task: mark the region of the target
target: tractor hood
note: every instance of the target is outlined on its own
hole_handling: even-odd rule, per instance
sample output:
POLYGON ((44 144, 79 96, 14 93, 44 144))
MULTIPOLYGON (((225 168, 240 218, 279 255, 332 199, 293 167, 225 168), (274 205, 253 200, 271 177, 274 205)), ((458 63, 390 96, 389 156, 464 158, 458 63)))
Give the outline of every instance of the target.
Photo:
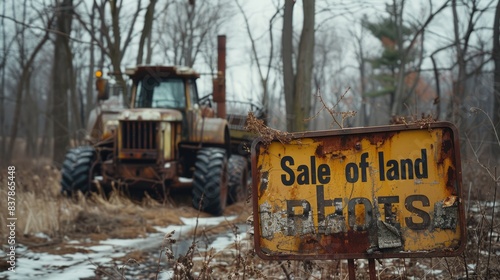
POLYGON ((120 115, 119 120, 134 121, 132 120, 141 121, 182 121, 182 115, 180 111, 169 109, 164 109, 142 108, 137 108, 133 109, 128 109, 123 111, 120 115))

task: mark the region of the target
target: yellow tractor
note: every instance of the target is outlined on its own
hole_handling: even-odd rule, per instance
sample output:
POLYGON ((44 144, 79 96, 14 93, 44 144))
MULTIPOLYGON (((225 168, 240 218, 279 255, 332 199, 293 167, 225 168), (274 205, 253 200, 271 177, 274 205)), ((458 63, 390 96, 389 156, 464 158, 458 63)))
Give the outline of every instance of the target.
POLYGON ((219 47, 218 74, 214 81, 213 101, 217 106, 217 111, 212 106, 211 98, 199 98, 196 83, 199 74, 190 68, 173 66, 142 66, 126 69, 125 74, 132 80, 130 108, 121 107, 118 96, 109 97, 106 80, 100 78, 96 81, 100 105, 89 115, 88 140, 90 145, 69 149, 61 171, 61 180, 62 192, 68 195, 72 195, 79 191, 85 194, 93 190, 97 185, 121 187, 138 190, 152 189, 167 195, 171 189, 191 188, 193 207, 215 215, 221 215, 228 203, 233 203, 245 199, 247 194, 248 164, 247 154, 241 149, 242 142, 249 140, 248 135, 242 136, 242 128, 234 125, 234 120, 242 120, 242 118, 227 118, 225 111, 225 36, 219 36, 218 41, 219 47), (239 130, 232 143, 230 128, 239 130))

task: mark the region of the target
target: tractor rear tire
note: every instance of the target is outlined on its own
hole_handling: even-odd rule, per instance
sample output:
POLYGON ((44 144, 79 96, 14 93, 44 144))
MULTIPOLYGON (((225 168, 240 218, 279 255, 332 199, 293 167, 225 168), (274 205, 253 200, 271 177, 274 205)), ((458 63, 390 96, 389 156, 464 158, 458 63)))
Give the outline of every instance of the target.
POLYGON ((62 193, 68 196, 74 196, 79 191, 85 195, 89 194, 91 190, 92 168, 96 157, 96 153, 94 148, 90 146, 82 146, 70 150, 67 154, 61 172, 61 179, 62 193))
POLYGON ((195 169, 193 177, 192 201, 193 207, 207 213, 218 216, 222 215, 227 203, 228 189, 228 182, 227 161, 226 150, 219 148, 203 148, 198 151, 195 165, 195 169))
POLYGON ((229 160, 229 180, 228 187, 229 191, 228 198, 228 205, 241 201, 244 201, 247 197, 248 192, 247 187, 248 174, 247 161, 245 157, 238 155, 232 155, 229 160))

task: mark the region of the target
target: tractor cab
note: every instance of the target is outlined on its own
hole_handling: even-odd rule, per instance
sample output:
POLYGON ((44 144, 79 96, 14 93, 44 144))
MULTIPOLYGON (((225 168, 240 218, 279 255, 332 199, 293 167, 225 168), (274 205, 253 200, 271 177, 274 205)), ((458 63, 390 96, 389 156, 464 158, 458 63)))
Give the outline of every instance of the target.
POLYGON ((190 68, 185 67, 167 66, 139 66, 134 68, 129 68, 124 72, 133 80, 131 108, 157 108, 174 109, 184 111, 194 108, 198 101, 198 94, 196 86, 196 80, 200 75, 190 68))

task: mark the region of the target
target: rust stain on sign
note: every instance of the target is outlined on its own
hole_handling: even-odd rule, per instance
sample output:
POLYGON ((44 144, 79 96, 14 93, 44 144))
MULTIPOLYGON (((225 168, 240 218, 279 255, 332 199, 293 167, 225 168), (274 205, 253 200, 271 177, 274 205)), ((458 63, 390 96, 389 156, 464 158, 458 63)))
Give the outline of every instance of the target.
POLYGON ((267 259, 320 259, 455 256, 463 251, 465 244, 465 220, 462 200, 460 156, 456 129, 452 124, 440 122, 422 129, 418 126, 393 126, 332 131, 297 133, 290 142, 273 141, 264 143, 256 139, 252 147, 254 225, 256 250, 260 257, 267 259))

